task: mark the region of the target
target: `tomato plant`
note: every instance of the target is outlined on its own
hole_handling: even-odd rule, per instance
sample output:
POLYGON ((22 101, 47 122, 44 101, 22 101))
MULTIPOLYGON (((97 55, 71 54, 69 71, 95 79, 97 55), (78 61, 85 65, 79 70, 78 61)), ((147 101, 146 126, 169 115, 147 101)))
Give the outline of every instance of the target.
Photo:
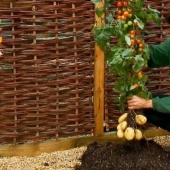
MULTIPOLYGON (((147 65, 149 57, 149 49, 148 44, 146 44, 143 38, 143 34, 145 26, 150 19, 159 26, 161 22, 159 15, 159 11, 148 6, 144 5, 144 0, 119 0, 115 1, 111 0, 105 0, 104 6, 102 9, 96 9, 96 13, 103 21, 102 27, 97 27, 97 25, 94 26, 93 31, 95 41, 98 45, 104 52, 106 61, 108 65, 110 72, 117 78, 114 82, 114 91, 120 94, 116 100, 119 104, 120 110, 124 110, 125 106, 125 102, 127 101, 127 97, 134 95, 137 95, 145 98, 149 98, 149 93, 145 85, 147 81, 147 76, 142 71, 147 65), (111 42, 112 37, 116 38, 117 44, 111 42), (115 3, 115 8, 109 8, 113 7, 113 3, 115 3), (102 16, 106 16, 103 19, 102 16)), ((104 2, 103 0, 91 0, 95 4, 104 2)))

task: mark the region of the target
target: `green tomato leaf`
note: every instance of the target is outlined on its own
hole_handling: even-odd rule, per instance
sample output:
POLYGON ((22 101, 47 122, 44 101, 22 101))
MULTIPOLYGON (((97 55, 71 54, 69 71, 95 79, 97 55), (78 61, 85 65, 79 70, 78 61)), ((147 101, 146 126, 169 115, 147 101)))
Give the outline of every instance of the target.
POLYGON ((105 51, 106 47, 110 45, 110 35, 111 37, 113 30, 112 32, 112 27, 108 26, 107 27, 103 27, 99 28, 100 27, 95 27, 93 30, 95 42, 98 44, 101 49, 101 50, 105 51))
POLYGON ((149 8, 150 13, 160 14, 160 12, 156 9, 151 8, 149 4, 148 6, 148 10, 149 8))
POLYGON ((154 9, 153 9, 149 6, 148 5, 148 10, 150 14, 149 13, 149 18, 147 19, 152 18, 149 20, 153 20, 159 27, 161 24, 161 20, 159 16, 160 12, 158 10, 154 9))
POLYGON ((104 14, 104 9, 102 8, 96 8, 95 11, 97 16, 100 17, 104 14))
POLYGON ((135 89, 135 86, 133 85, 131 85, 129 90, 131 91, 135 89))
POLYGON ((107 15, 106 19, 108 22, 109 23, 113 23, 114 19, 113 15, 112 14, 108 14, 108 17, 107 15))
POLYGON ((126 95, 121 95, 119 99, 120 106, 118 107, 120 107, 120 111, 124 111, 125 109, 125 104, 127 99, 126 95))
POLYGON ((135 6, 140 9, 144 6, 143 5, 144 0, 136 0, 136 5, 135 6))
POLYGON ((125 35, 125 40, 129 47, 131 45, 131 41, 129 35, 125 35))
POLYGON ((102 0, 90 0, 95 4, 102 2, 102 0))
POLYGON ((119 55, 114 55, 113 60, 112 59, 111 64, 117 65, 122 63, 123 59, 122 61, 121 55, 117 54, 119 55))
POLYGON ((112 6, 113 0, 105 0, 105 9, 108 9, 112 6))
POLYGON ((137 95, 143 98, 148 99, 149 99, 148 92, 147 91, 142 89, 142 90, 139 91, 137 95))
POLYGON ((136 55, 135 59, 135 63, 134 63, 133 67, 132 67, 135 72, 139 72, 141 69, 142 71, 142 69, 144 65, 144 60, 141 55, 136 55))
POLYGON ((126 57, 130 55, 132 55, 132 50, 130 48, 126 48, 122 53, 122 57, 126 57))
POLYGON ((111 62, 114 57, 115 53, 118 52, 120 47, 116 46, 112 46, 114 47, 110 47, 110 49, 105 53, 105 57, 108 62, 111 62))
POLYGON ((139 28, 142 29, 144 28, 144 24, 143 21, 136 16, 136 19, 134 21, 138 23, 139 28))

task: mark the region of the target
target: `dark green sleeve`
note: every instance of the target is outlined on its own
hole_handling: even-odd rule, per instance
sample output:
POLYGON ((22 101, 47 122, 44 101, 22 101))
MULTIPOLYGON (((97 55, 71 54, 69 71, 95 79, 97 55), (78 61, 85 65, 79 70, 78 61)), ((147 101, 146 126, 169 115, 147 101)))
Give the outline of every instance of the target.
POLYGON ((157 45, 152 45, 148 46, 150 47, 150 58, 148 62, 148 67, 154 68, 158 67, 162 67, 167 66, 170 64, 170 38, 167 39, 167 40, 157 45))
POLYGON ((159 112, 166 113, 170 114, 170 96, 166 96, 168 97, 161 97, 163 98, 156 97, 152 99, 153 105, 153 109, 159 112))

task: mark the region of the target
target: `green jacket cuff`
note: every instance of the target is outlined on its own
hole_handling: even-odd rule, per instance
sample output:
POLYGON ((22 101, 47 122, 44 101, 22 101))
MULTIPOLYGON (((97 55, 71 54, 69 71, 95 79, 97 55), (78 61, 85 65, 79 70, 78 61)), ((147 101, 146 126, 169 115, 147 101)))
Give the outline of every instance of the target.
POLYGON ((159 112, 166 113, 170 114, 170 96, 166 97, 164 97, 162 98, 156 97, 152 99, 153 109, 159 112))

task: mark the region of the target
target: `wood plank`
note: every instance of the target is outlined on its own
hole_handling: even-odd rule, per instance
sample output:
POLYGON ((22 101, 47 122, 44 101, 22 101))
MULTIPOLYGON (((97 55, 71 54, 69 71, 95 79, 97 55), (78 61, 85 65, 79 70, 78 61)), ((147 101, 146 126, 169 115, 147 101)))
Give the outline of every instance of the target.
MULTIPOLYGON (((39 143, 33 143, 18 145, 1 145, 0 148, 0 155, 1 157, 6 156, 4 157, 19 156, 35 156, 39 155, 43 153, 48 153, 56 151, 62 151, 78 147, 86 146, 94 142, 99 142, 97 143, 103 144, 109 142, 120 143, 126 140, 124 138, 122 139, 117 138, 116 132, 111 132, 113 133, 107 133, 100 137, 93 136, 89 136, 73 138, 62 139, 47 141, 39 143)), ((166 131, 162 129, 149 129, 145 131, 144 134, 147 138, 151 138, 157 136, 163 136, 170 135, 170 132, 166 131)))
MULTIPOLYGON (((94 61, 94 110, 95 122, 94 135, 97 136, 102 136, 104 132, 103 133, 104 113, 104 52, 99 48, 97 44, 95 44, 94 61)), ((101 18, 96 15, 95 16, 95 20, 98 27, 101 27, 103 24, 103 20, 101 19, 105 16, 103 16, 101 18)), ((95 6, 95 10, 97 8, 103 8, 104 4, 104 1, 99 3, 95 6)))

